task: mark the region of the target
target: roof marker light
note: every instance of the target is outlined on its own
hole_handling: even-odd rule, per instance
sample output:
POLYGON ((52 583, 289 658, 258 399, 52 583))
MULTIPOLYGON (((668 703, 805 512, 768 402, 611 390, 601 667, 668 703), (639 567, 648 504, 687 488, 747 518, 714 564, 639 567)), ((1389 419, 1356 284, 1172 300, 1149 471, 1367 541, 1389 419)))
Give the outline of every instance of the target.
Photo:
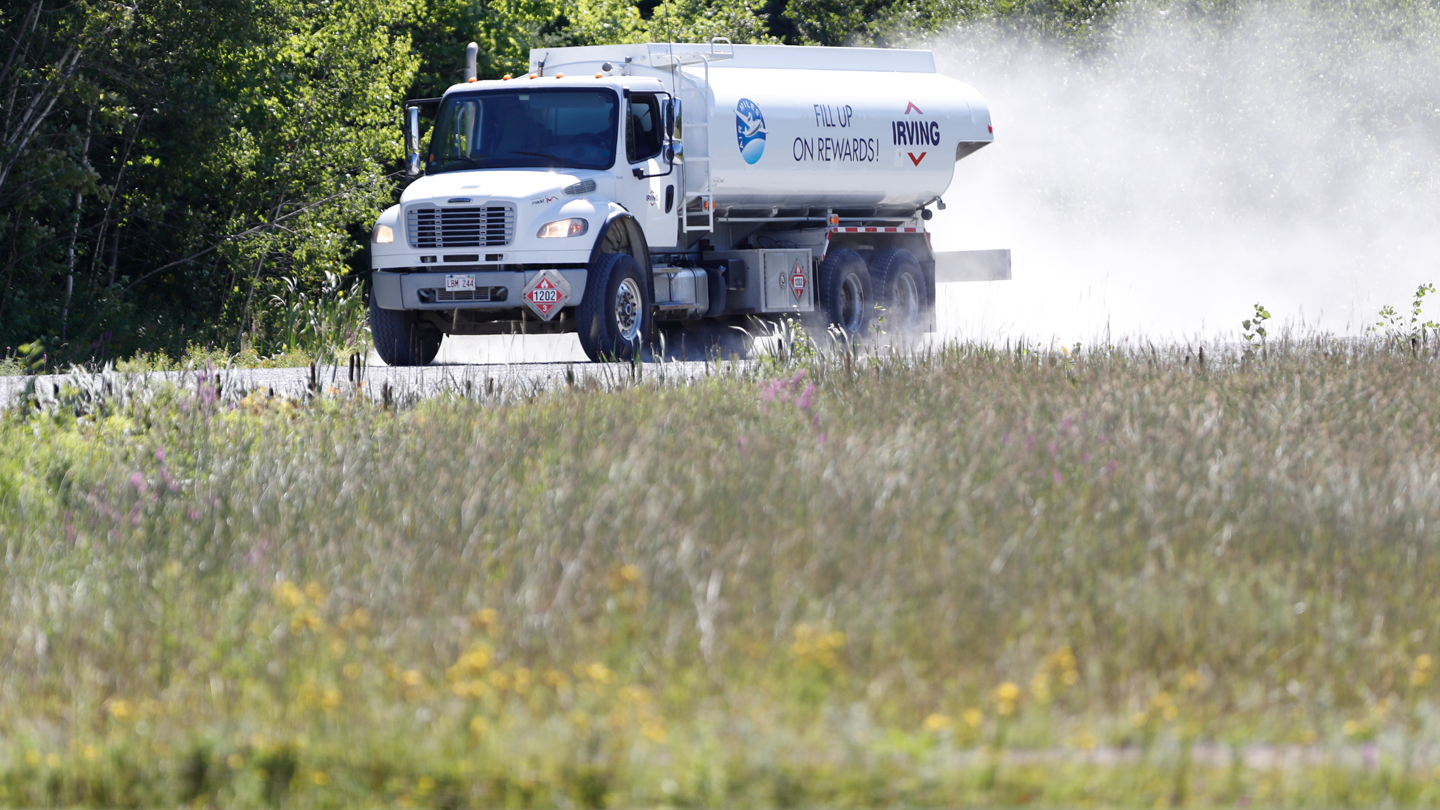
POLYGON ((993 125, 987 125, 990 134, 993 134, 994 130, 993 125))
POLYGON ((536 78, 536 74, 533 73, 529 75, 529 78, 532 79, 536 78))
POLYGON ((603 77, 603 73, 596 73, 594 77, 598 79, 603 77))
POLYGON ((502 80, 507 81, 511 79, 513 75, 509 74, 505 74, 502 78, 502 80))
POLYGON ((564 78, 565 74, 561 73, 557 73, 555 77, 555 78, 559 79, 564 78))

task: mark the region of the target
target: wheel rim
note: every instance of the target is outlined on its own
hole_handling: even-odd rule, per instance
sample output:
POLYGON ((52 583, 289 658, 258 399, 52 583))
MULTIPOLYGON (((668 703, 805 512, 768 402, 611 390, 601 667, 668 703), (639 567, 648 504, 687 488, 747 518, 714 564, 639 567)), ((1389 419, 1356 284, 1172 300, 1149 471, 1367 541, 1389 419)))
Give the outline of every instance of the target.
POLYGON ((903 329, 908 329, 912 327, 918 322, 920 313, 920 296, 915 278, 912 273, 902 273, 897 280, 893 296, 891 309, 894 313, 899 327, 903 329))
POLYGON ((634 342, 639 335, 642 319, 642 297, 638 284, 632 279, 626 278, 621 280, 616 292, 614 315, 620 338, 627 343, 634 342))
POLYGON ((862 331, 865 312, 864 290, 858 275, 852 273, 846 275, 841 285, 839 315, 840 324, 845 331, 851 334, 857 334, 862 331))

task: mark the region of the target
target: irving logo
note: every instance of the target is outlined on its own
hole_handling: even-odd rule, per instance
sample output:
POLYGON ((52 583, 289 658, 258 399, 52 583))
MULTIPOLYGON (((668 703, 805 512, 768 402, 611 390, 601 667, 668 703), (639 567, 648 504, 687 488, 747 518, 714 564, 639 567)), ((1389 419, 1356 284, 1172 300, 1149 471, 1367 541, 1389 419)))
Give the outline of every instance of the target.
MULTIPOLYGON (((892 121, 892 143, 896 146, 923 146, 938 147, 941 143, 939 121, 908 119, 892 121)), ((918 166, 928 153, 928 151, 905 152, 914 166, 918 166)), ((923 111, 912 102, 907 102, 907 106, 903 115, 908 116, 912 113, 923 116, 923 111)))
POLYGON ((938 121, 898 121, 892 122, 892 130, 893 144, 898 146, 915 145, 936 146, 940 145, 940 130, 938 121))

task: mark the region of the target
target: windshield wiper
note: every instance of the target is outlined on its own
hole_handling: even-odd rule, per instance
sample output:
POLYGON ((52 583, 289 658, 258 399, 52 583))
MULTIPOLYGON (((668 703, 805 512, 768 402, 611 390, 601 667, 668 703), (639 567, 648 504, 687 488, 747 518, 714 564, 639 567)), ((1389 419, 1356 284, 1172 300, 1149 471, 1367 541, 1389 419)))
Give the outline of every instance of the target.
POLYGON ((465 163, 464 168, 481 168, 481 160, 476 158, 466 157, 450 157, 434 161, 440 165, 435 168, 442 171, 451 168, 451 164, 460 163, 465 163))
POLYGON ((547 152, 537 152, 515 151, 510 153, 513 154, 547 158, 561 163, 565 163, 565 159, 547 152))

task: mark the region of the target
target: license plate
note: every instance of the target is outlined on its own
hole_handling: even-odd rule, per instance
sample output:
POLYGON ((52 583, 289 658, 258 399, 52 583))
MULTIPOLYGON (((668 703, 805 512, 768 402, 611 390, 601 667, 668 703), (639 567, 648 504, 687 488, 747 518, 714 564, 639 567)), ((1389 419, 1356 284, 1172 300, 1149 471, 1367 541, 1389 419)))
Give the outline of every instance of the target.
POLYGON ((476 280, 474 275, 446 275, 446 292, 467 291, 474 291, 476 288, 476 280))

